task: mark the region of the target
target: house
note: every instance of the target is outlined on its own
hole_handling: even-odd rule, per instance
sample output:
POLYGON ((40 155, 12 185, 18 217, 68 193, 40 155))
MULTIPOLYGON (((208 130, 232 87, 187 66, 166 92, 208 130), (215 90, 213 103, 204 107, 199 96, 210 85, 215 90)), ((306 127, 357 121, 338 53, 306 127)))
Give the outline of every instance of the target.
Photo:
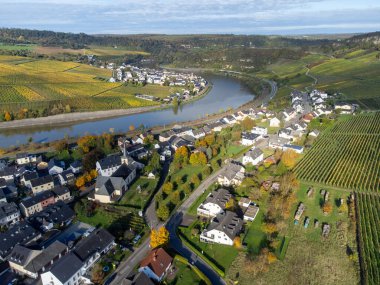
POLYGON ((143 144, 137 143, 138 144, 126 145, 125 145, 124 149, 124 153, 125 157, 127 155, 138 158, 139 159, 146 157, 148 154, 147 150, 145 148, 143 144))
POLYGON ((160 133, 159 137, 159 141, 161 142, 165 142, 169 140, 172 136, 176 135, 176 133, 174 131, 170 130, 165 132, 160 133))
POLYGON ((82 172, 83 167, 81 162, 78 160, 74 161, 74 162, 70 164, 70 168, 71 170, 74 174, 78 174, 82 172))
POLYGON ((136 171, 137 167, 133 164, 127 165, 128 164, 123 164, 113 173, 112 177, 119 177, 123 178, 127 186, 129 186, 133 181, 136 177, 137 173, 136 171))
POLYGON ((255 205, 249 205, 246 209, 244 213, 243 220, 246 221, 253 221, 256 217, 259 211, 259 207, 255 205))
POLYGON ((218 184, 219 184, 226 187, 233 185, 239 186, 242 182, 244 178, 245 168, 239 164, 231 163, 230 164, 226 166, 226 168, 218 177, 218 184))
POLYGON ((314 117, 312 113, 307 113, 309 114, 305 114, 302 118, 303 121, 307 123, 311 123, 309 122, 314 119, 314 117))
POLYGON ((45 208, 50 205, 56 203, 54 195, 55 194, 51 191, 45 191, 40 193, 39 193, 34 196, 30 197, 28 197, 22 200, 19 205, 21 212, 25 217, 28 217, 32 215, 37 212, 40 212, 45 208))
POLYGON ((30 172, 30 168, 25 165, 21 166, 19 166, 14 173, 14 177, 16 178, 20 178, 21 177, 25 174, 29 172, 30 172))
POLYGON ((123 196, 127 189, 127 185, 124 179, 120 177, 116 177, 98 176, 95 187, 95 191, 93 196, 89 195, 89 199, 98 201, 102 203, 113 203, 119 200, 123 196))
POLYGON ((7 258, 9 264, 12 271, 18 273, 19 275, 26 276, 31 278, 36 279, 44 272, 48 270, 63 256, 68 253, 68 247, 64 244, 58 241, 54 241, 53 243, 46 248, 39 250, 31 249, 25 246, 19 245, 15 246, 10 254, 7 258))
POLYGON ((203 128, 199 128, 201 129, 193 130, 192 131, 192 136, 197 139, 204 137, 206 134, 206 133, 203 128))
POLYGON ((278 135, 279 138, 283 138, 288 140, 292 140, 293 138, 291 129, 286 129, 284 128, 279 130, 278 135))
POLYGON ((155 284, 146 274, 142 272, 138 272, 137 274, 127 277, 122 281, 121 285, 155 285, 155 284))
POLYGON ((13 185, 7 185, 4 187, 0 188, 0 196, 0 200, 4 198, 1 198, 1 197, 5 197, 6 200, 8 201, 8 200, 13 198, 17 198, 18 194, 18 188, 13 185))
POLYGON ((281 121, 276 117, 274 117, 270 119, 270 127, 280 127, 281 121))
POLYGON ((292 150, 299 154, 303 152, 303 150, 304 150, 302 146, 287 144, 286 143, 283 147, 283 151, 292 150))
POLYGON ((67 254, 60 259, 47 271, 41 274, 41 281, 43 285, 68 285, 81 284, 83 272, 82 273, 83 264, 81 260, 72 252, 67 254))
POLYGON ((254 134, 260 135, 262 137, 266 136, 268 133, 268 129, 264 127, 257 126, 253 128, 251 132, 254 134))
POLYGON ((310 131, 308 135, 314 137, 315 137, 319 136, 320 132, 317 130, 312 130, 311 133, 310 131))
POLYGON ((115 237, 106 230, 102 228, 100 228, 93 231, 86 237, 79 241, 73 250, 73 252, 81 261, 83 265, 82 268, 87 271, 90 268, 105 254, 116 245, 115 242, 115 237))
POLYGON ((261 149, 257 148, 252 149, 244 154, 242 162, 244 166, 245 165, 250 164, 255 165, 259 164, 264 158, 264 154, 261 149))
POLYGON ((162 248, 158 248, 151 251, 146 258, 141 261, 140 265, 139 272, 143 272, 145 274, 150 278, 158 282, 162 281, 164 277, 169 270, 172 264, 173 258, 162 248))
POLYGON ((62 201, 67 202, 71 200, 71 196, 70 192, 68 188, 63 186, 55 186, 51 191, 54 195, 55 202, 62 201))
POLYGON ((200 238, 200 242, 224 244, 232 246, 235 238, 240 233, 242 229, 243 223, 242 219, 239 218, 235 212, 227 211, 219 214, 215 217, 213 219, 206 229, 201 233, 200 238))
POLYGON ((71 169, 72 168, 70 168, 58 174, 58 178, 62 186, 69 184, 70 185, 74 184, 75 180, 75 176, 71 169))
POLYGON ((269 140, 268 146, 272 148, 282 148, 284 144, 288 144, 289 142, 289 140, 284 138, 281 138, 277 136, 271 136, 269 140))
POLYGON ((10 227, 6 232, 0 232, 0 259, 4 260, 11 252, 17 244, 26 245, 31 242, 36 240, 41 237, 40 232, 34 229, 31 225, 26 222, 20 222, 10 227))
POLYGON ((53 158, 48 162, 48 171, 50 175, 54 175, 57 174, 62 173, 65 167, 65 163, 63 161, 59 161, 53 158))
POLYGON ((252 133, 244 132, 242 134, 241 144, 247 146, 253 145, 260 137, 260 135, 252 133))
POLYGON ((225 117, 221 120, 223 121, 227 124, 231 125, 236 123, 237 122, 235 118, 236 117, 231 116, 233 115, 229 115, 225 117))
POLYGON ((335 110, 348 111, 349 113, 353 110, 353 106, 350 104, 343 102, 339 102, 341 103, 336 103, 334 106, 334 108, 335 110))
POLYGON ((33 171, 34 172, 27 172, 22 176, 20 180, 21 184, 29 188, 30 189, 32 188, 31 184, 31 180, 38 178, 38 173, 33 171))
POLYGON ((17 169, 16 166, 6 166, 1 170, 0 171, 0 179, 2 178, 6 181, 14 181, 15 173, 17 169))
POLYGON ((40 177, 30 180, 31 188, 31 189, 34 195, 35 194, 45 191, 50 190, 53 188, 54 188, 54 180, 52 176, 51 175, 47 175, 47 176, 40 177))
POLYGON ((28 222, 35 227, 45 232, 51 229, 55 226, 66 226, 71 223, 72 220, 75 216, 75 212, 67 205, 63 201, 59 201, 54 204, 48 206, 41 211, 37 212, 32 215, 28 217, 28 222))
POLYGON ((122 160, 120 155, 110 155, 96 162, 96 168, 99 174, 99 176, 104 176, 108 177, 113 175, 112 174, 122 165, 122 160))
POLYGON ((36 163, 37 161, 37 155, 33 154, 22 153, 18 153, 17 155, 16 153, 16 161, 17 165, 23 165, 31 163, 36 163))
POLYGON ((210 193, 203 203, 198 206, 197 210, 197 214, 198 216, 209 217, 214 217, 223 212, 224 212, 225 208, 226 208, 226 204, 232 197, 231 193, 226 189, 222 188, 220 188, 210 193))
POLYGON ((5 202, 0 202, 0 226, 9 226, 7 225, 13 224, 19 221, 20 219, 20 212, 17 206, 14 202, 9 203, 5 202))
POLYGON ((6 203, 7 201, 5 194, 3 189, 5 188, 0 188, 0 204, 2 202, 6 203))
POLYGON ((137 136, 134 136, 131 140, 131 141, 133 145, 138 144, 143 144, 144 142, 144 141, 141 137, 137 136))
POLYGON ((297 114, 296 110, 293 109, 293 108, 289 108, 281 112, 281 114, 282 118, 286 121, 290 121, 291 119, 295 118, 295 117, 297 114))
POLYGON ((251 200, 248 198, 243 197, 239 200, 238 205, 243 208, 247 208, 251 203, 251 200))
POLYGON ((219 132, 224 128, 228 127, 228 125, 223 123, 224 122, 219 121, 212 123, 208 124, 208 128, 215 132, 219 132))

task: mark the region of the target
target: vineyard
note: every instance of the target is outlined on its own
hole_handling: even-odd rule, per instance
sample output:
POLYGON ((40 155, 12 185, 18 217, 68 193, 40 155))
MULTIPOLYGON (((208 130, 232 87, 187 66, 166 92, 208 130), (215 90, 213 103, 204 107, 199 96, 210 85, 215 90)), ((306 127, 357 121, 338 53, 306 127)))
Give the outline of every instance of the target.
POLYGON ((360 193, 356 195, 356 202, 358 214, 359 245, 360 252, 362 277, 364 280, 364 284, 380 284, 380 207, 380 196, 360 193))
POLYGON ((351 189, 357 191, 364 191, 379 192, 380 188, 380 112, 375 113, 358 115, 353 117, 343 117, 333 126, 326 130, 296 167, 296 172, 299 178, 305 181, 324 184, 332 186, 351 189))
POLYGON ((71 62, 65 62, 53 60, 38 60, 31 58, 12 56, 0 56, 0 112, 7 111, 18 113, 20 109, 35 110, 49 110, 58 105, 62 106, 70 105, 72 111, 95 110, 138 107, 158 104, 159 103, 138 99, 134 95, 138 93, 153 95, 161 98, 178 91, 179 87, 160 86, 156 85, 136 86, 131 84, 125 85, 121 83, 111 83, 107 82, 112 74, 111 70, 98 68, 88 65, 71 62))

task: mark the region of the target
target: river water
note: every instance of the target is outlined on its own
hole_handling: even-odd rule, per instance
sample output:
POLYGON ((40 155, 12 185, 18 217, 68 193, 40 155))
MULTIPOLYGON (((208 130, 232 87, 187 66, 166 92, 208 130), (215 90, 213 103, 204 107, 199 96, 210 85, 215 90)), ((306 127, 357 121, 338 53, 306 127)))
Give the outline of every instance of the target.
POLYGON ((7 147, 27 143, 29 138, 32 138, 34 142, 47 142, 60 139, 66 136, 73 137, 82 136, 86 134, 100 134, 105 132, 109 132, 112 127, 115 132, 124 132, 128 131, 130 125, 137 127, 142 125, 149 127, 174 123, 178 123, 186 121, 199 119, 209 114, 217 113, 221 110, 225 110, 231 107, 235 108, 251 100, 254 96, 248 89, 243 86, 239 80, 233 78, 215 75, 203 75, 207 80, 213 84, 211 91, 204 97, 191 103, 179 106, 177 110, 173 109, 168 109, 107 119, 103 119, 95 121, 75 123, 67 126, 50 126, 34 128, 5 130, 0 131, 0 147, 7 147))

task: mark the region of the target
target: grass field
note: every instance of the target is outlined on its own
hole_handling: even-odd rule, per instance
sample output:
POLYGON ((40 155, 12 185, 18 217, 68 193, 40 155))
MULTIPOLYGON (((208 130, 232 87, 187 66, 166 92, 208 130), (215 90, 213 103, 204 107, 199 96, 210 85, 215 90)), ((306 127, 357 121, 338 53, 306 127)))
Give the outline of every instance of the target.
POLYGON ((296 167, 295 171, 300 179, 316 183, 320 183, 328 185, 360 191, 369 191, 378 192, 380 188, 380 113, 363 114, 355 116, 347 116, 342 118, 332 127, 326 130, 296 167))
POLYGON ((166 283, 170 285, 193 285, 202 284, 202 282, 199 276, 187 265, 175 259, 174 263, 174 267, 177 268, 174 279, 167 280, 166 283))
POLYGON ((362 194, 356 194, 356 202, 358 214, 358 223, 360 246, 362 275, 364 280, 364 284, 372 284, 370 285, 380 284, 380 251, 379 253, 380 245, 380 197, 377 195, 362 194))
POLYGON ((135 97, 136 93, 152 95, 162 98, 176 92, 181 91, 179 87, 158 86, 158 85, 135 86, 131 84, 113 83, 106 82, 112 75, 111 71, 73 62, 68 62, 49 60, 38 60, 30 58, 14 56, 0 56, 0 103, 4 109, 12 110, 16 112, 22 107, 30 109, 40 108, 43 102, 58 100, 64 104, 71 104, 73 109, 87 110, 102 109, 103 107, 112 108, 125 108, 155 105, 159 103, 139 99, 135 97))
POLYGON ((119 202, 118 205, 129 206, 139 209, 143 209, 149 198, 152 194, 156 186, 158 180, 145 178, 143 177, 139 177, 130 187, 129 189, 119 202), (140 192, 136 189, 140 186, 140 192))

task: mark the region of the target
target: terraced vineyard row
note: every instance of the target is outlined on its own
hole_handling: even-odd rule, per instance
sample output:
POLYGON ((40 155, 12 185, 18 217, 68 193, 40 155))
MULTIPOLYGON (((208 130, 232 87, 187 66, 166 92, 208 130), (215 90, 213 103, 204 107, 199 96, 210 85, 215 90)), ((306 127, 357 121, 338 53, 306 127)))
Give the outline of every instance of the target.
POLYGON ((358 191, 371 191, 376 192, 380 191, 380 113, 374 113, 372 114, 365 114, 343 119, 331 128, 325 131, 297 166, 296 171, 299 178, 306 181, 325 184, 333 186, 351 189, 358 191))
POLYGON ((380 215, 380 196, 360 193, 356 195, 356 201, 358 217, 359 244, 361 263, 360 261, 362 274, 365 284, 375 285, 376 284, 380 284, 380 215))

